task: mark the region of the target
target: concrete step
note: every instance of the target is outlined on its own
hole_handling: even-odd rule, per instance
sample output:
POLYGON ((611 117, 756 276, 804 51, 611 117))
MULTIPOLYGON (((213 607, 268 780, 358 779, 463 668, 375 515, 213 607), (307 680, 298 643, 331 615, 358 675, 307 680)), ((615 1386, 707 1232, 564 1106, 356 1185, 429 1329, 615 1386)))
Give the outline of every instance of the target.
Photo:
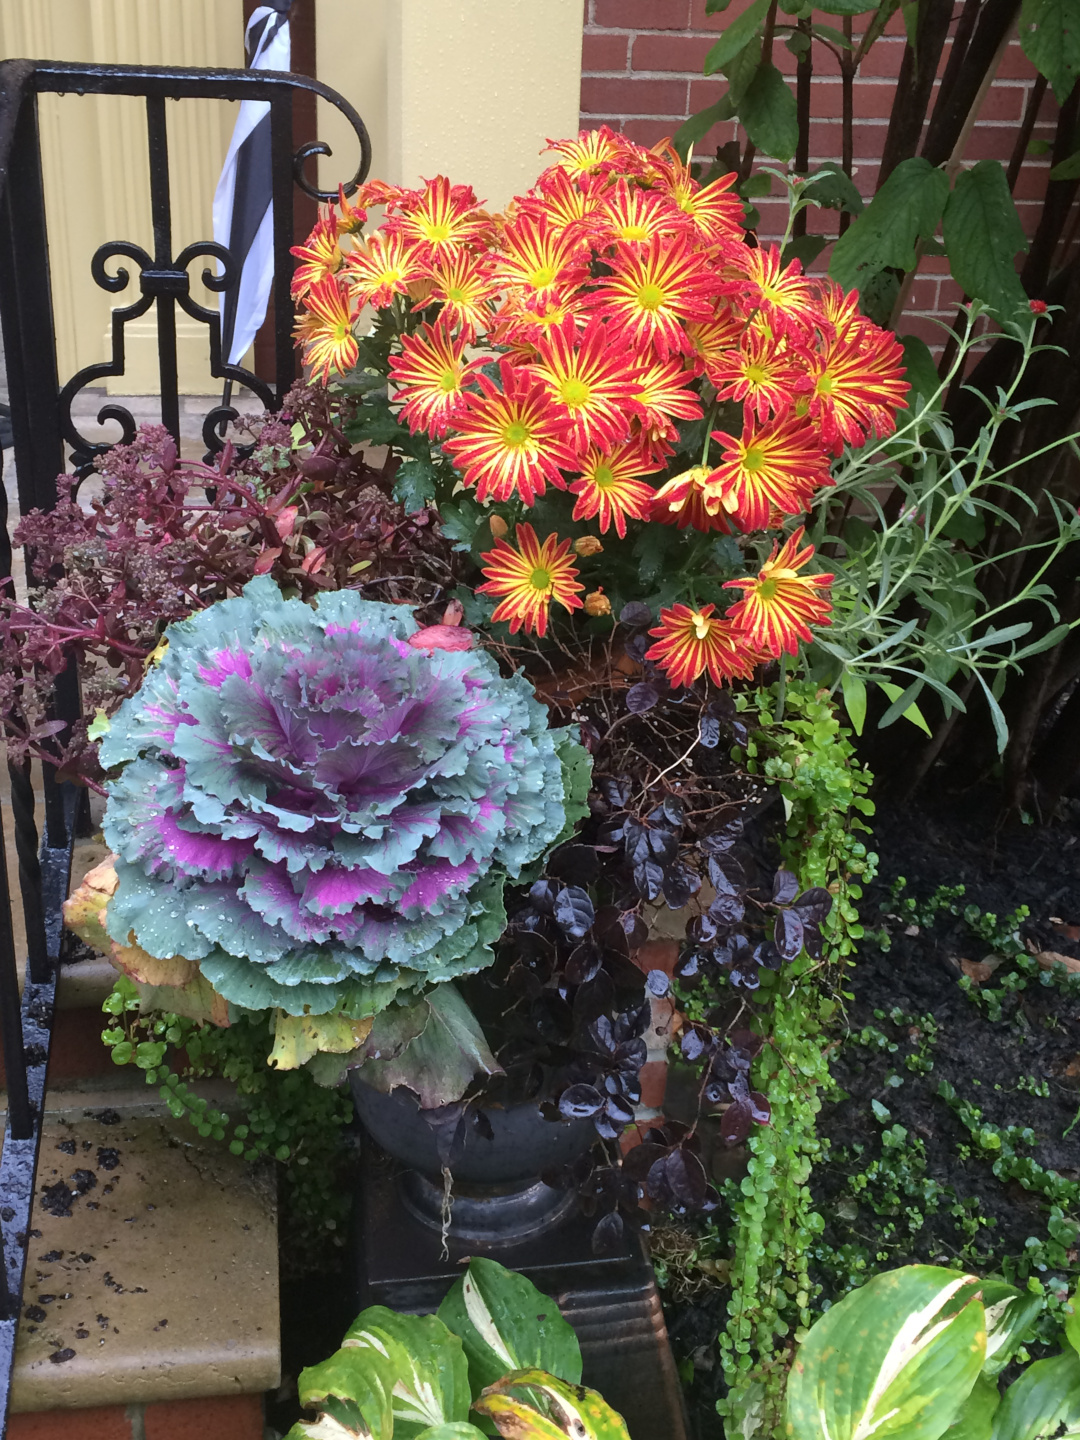
POLYGON ((34 1412, 162 1402, 197 1397, 253 1395, 278 1385, 280 1377, 276 1204, 272 1169, 250 1167, 192 1129, 115 1089, 99 1092, 62 1091, 65 1108, 46 1115, 38 1174, 13 1387, 13 1412, 34 1412))

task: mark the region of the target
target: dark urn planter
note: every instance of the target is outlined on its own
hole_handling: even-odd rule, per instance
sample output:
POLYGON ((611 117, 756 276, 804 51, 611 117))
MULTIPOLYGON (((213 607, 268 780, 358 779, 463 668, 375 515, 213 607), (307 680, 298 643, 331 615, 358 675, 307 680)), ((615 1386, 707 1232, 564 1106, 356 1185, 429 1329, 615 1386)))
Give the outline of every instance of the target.
POLYGON ((353 1069, 349 1074, 355 1108, 370 1137, 401 1166, 397 1184, 403 1204, 418 1220, 459 1240, 486 1246, 513 1245, 556 1228, 576 1207, 576 1194, 544 1184, 541 1174, 571 1163, 594 1143, 595 1132, 590 1120, 559 1122, 546 1120, 535 1103, 480 1106, 489 1126, 476 1126, 467 1114, 436 1112, 426 1119, 413 1092, 400 1087, 388 1095, 372 1088, 353 1069))

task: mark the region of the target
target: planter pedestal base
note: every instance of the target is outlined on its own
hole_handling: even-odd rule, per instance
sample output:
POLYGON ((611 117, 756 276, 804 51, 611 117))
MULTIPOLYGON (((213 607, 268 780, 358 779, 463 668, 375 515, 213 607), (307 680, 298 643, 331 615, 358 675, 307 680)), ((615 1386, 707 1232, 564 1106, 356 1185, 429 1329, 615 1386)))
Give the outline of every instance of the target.
POLYGON ((549 1197, 519 1190, 524 1212, 516 1226, 508 1214, 499 1241, 478 1243, 478 1232, 471 1221, 476 1205, 489 1206, 492 1200, 462 1195, 451 1212, 459 1223, 451 1225, 445 1253, 437 1219, 435 1186, 403 1171, 365 1136, 358 1223, 358 1307, 380 1303, 412 1314, 434 1311, 471 1254, 483 1253, 528 1276, 540 1289, 554 1298, 581 1341, 585 1383, 598 1390, 626 1419, 632 1440, 686 1440, 681 1391, 651 1266, 637 1237, 628 1238, 619 1254, 597 1258, 591 1250, 593 1222, 575 1213, 553 1217, 549 1197), (542 1222, 530 1229, 530 1203, 542 1222))

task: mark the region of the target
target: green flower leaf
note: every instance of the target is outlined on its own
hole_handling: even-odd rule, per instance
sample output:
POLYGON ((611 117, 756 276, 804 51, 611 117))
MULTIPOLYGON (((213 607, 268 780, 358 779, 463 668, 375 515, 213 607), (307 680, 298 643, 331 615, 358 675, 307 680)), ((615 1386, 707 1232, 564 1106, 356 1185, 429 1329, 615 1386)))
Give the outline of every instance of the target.
POLYGON ((985 301, 998 315, 1009 316, 1028 301, 1015 268, 1015 256, 1029 247, 1001 165, 995 160, 984 160, 959 175, 945 206, 943 218, 943 238, 954 278, 970 296, 985 301))
POLYGON ((907 1266, 878 1276, 836 1304, 814 1324, 797 1353, 787 1392, 787 1433, 795 1440, 858 1440, 871 1434, 878 1440, 937 1440, 951 1425, 974 1386, 986 1355, 985 1316, 975 1277, 933 1266, 907 1266))
POLYGON ((835 245, 829 267, 829 275, 846 289, 857 286, 861 289, 873 275, 886 268, 912 270, 916 263, 915 245, 918 238, 932 236, 939 222, 949 194, 949 182, 946 175, 921 157, 913 157, 897 166, 868 206, 835 245))
POLYGON ((1007 1389, 994 1419, 992 1440, 1039 1440, 1056 1435, 1063 1425, 1065 1436, 1076 1435, 1080 1429, 1080 1355, 1071 1349, 1059 1355, 1035 1362, 1007 1389))
POLYGON ((798 122, 795 96, 779 70, 770 63, 762 63, 758 69, 739 102, 739 118, 752 142, 767 155, 786 162, 793 158, 798 142, 798 122))
POLYGON ((580 1347, 574 1331, 562 1317, 555 1301, 538 1290, 527 1278, 507 1269, 494 1260, 478 1257, 471 1260, 467 1273, 456 1281, 439 1308, 438 1316, 463 1342, 474 1396, 510 1371, 537 1367, 573 1384, 579 1383, 582 1369, 580 1347))
POLYGON ((1023 51, 1040 72, 1048 79, 1059 104, 1065 104, 1080 72, 1080 21, 1074 0, 1023 0, 1019 25, 1019 36, 1023 51))
POLYGON ((417 1316, 399 1314, 379 1305, 364 1310, 347 1332, 341 1349, 357 1351, 365 1357, 372 1371, 388 1381, 393 1419, 392 1428, 394 1440, 408 1440, 433 1427, 467 1420, 471 1400, 467 1364, 461 1342, 435 1315, 417 1316))
POLYGON ((705 76, 711 75, 722 69, 741 51, 748 45, 757 33, 768 11, 770 0, 753 0, 746 10, 728 25, 706 55, 704 66, 705 76))

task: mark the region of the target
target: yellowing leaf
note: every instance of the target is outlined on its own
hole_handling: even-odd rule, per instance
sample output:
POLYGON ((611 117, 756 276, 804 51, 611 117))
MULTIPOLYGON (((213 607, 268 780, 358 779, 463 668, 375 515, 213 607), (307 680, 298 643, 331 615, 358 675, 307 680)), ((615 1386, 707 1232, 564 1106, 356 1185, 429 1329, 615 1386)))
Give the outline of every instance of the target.
POLYGON ((115 867, 116 856, 110 856, 86 874, 80 886, 65 902, 63 908, 64 925, 88 945, 108 955, 111 951, 112 942, 105 929, 105 914, 109 898, 114 894, 118 883, 115 867))
POLYGON ((356 1049, 367 1037, 373 1025, 372 1017, 356 1020, 340 1015, 304 1016, 291 1016, 278 1009, 274 1021, 275 1039, 268 1063, 278 1069, 296 1069, 320 1052, 343 1054, 356 1049))
POLYGON ((153 665, 155 665, 163 659, 168 649, 168 639, 162 638, 154 649, 147 658, 144 667, 148 669, 153 665))
POLYGON ((161 958, 153 956, 136 944, 123 946, 112 941, 108 954, 113 963, 133 980, 150 986, 182 989, 192 981, 198 973, 196 964, 180 956, 161 958))
POLYGON ((101 737, 109 731, 111 722, 103 709, 99 708, 95 710, 94 717, 87 729, 87 736, 89 740, 94 741, 101 737))

